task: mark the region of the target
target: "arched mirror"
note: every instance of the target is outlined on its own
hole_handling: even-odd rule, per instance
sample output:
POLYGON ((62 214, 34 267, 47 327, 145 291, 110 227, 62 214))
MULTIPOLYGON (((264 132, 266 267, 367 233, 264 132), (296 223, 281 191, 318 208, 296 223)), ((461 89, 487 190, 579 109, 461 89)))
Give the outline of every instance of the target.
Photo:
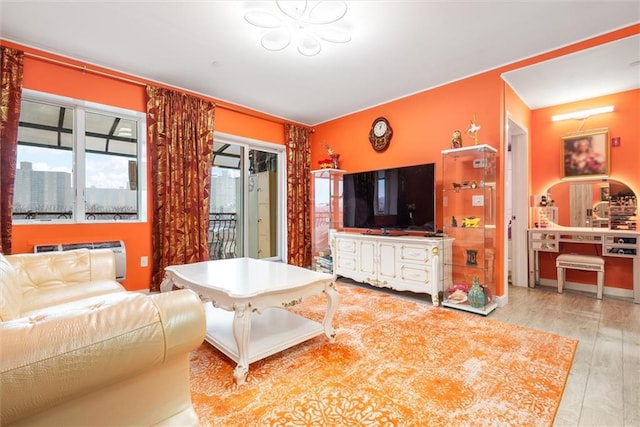
POLYGON ((637 201, 636 195, 631 188, 624 183, 613 179, 592 181, 563 181, 555 184, 547 190, 553 205, 558 208, 557 217, 557 225, 576 227, 596 227, 609 228, 613 220, 614 228, 623 229, 630 223, 635 220, 637 201), (627 217, 620 216, 618 207, 632 207, 632 209, 622 209, 627 217), (612 216, 610 204, 615 210, 612 216))

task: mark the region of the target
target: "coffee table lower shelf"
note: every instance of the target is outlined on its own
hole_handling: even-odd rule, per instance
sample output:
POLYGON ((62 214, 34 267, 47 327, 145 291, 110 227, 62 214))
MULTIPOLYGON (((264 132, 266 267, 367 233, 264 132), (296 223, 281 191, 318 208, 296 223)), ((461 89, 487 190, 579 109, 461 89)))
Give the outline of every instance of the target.
MULTIPOLYGON (((247 359, 247 363, 252 363, 289 348, 324 333, 324 329, 321 323, 306 318, 281 308, 273 307, 264 309, 261 313, 252 313, 247 359)), ((239 353, 233 333, 233 326, 234 312, 216 308, 209 302, 204 304, 207 324, 205 340, 219 350, 236 363, 239 363, 239 353)))

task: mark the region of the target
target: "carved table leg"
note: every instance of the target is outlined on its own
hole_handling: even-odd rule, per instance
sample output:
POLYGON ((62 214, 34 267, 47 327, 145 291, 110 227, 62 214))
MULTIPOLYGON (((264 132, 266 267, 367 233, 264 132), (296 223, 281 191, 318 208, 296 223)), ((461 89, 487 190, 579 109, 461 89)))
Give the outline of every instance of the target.
POLYGON ((327 296, 327 310, 323 322, 324 331, 326 335, 330 342, 334 342, 335 340, 336 333, 332 326, 332 320, 335 313, 338 307, 339 301, 339 295, 335 289, 335 283, 331 283, 324 291, 327 296))
POLYGON ((245 382, 248 372, 247 352, 248 352, 249 341, 251 325, 251 312, 250 307, 246 304, 238 304, 234 306, 233 333, 238 351, 238 362, 233 374, 237 385, 241 385, 245 382))
POLYGON ((173 277, 172 273, 168 272, 164 276, 163 280, 160 285, 160 291, 163 292, 168 292, 172 290, 174 284, 173 277))
POLYGON ((440 304, 439 298, 439 294, 437 290, 432 296, 432 305, 435 306, 439 306, 440 304))

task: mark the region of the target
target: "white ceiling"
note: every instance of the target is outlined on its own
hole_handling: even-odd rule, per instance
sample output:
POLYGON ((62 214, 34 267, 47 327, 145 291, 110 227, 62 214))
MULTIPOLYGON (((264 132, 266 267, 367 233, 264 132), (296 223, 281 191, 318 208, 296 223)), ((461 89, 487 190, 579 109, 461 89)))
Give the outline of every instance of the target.
POLYGON ((633 89, 640 87, 640 35, 636 35, 536 64, 503 74, 503 78, 511 85, 530 108, 534 109, 551 106, 633 89))
MULTIPOLYGON (((351 31, 352 41, 346 44, 326 45, 318 56, 303 57, 291 47, 279 52, 268 52, 259 45, 261 30, 244 21, 244 12, 256 8, 276 10, 274 2, 218 1, 121 1, 0 0, 0 36, 5 39, 213 97, 217 99, 307 125, 314 125, 585 39, 640 22, 640 2, 636 0, 558 0, 507 1, 503 0, 433 1, 348 1, 348 13, 338 25, 351 31)), ((611 76, 614 81, 621 79, 616 72, 623 68, 638 88, 640 67, 629 67, 630 62, 640 60, 640 41, 635 37, 622 46, 586 59, 580 54, 570 55, 581 60, 579 69, 557 61, 550 69, 541 64, 506 76, 527 104, 533 108, 570 101, 560 96, 570 80, 582 87, 594 85, 586 77, 591 71, 596 73, 601 91, 619 91, 604 86, 611 76)))

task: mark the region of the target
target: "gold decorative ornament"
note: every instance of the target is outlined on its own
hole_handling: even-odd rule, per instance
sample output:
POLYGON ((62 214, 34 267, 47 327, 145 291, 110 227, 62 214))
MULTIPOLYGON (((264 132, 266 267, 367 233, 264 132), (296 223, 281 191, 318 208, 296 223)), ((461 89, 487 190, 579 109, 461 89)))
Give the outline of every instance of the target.
POLYGON ((473 118, 470 123, 470 125, 467 131, 466 130, 467 135, 471 136, 474 140, 474 145, 478 145, 479 142, 477 134, 481 127, 480 126, 476 124, 476 116, 474 112, 473 118))

